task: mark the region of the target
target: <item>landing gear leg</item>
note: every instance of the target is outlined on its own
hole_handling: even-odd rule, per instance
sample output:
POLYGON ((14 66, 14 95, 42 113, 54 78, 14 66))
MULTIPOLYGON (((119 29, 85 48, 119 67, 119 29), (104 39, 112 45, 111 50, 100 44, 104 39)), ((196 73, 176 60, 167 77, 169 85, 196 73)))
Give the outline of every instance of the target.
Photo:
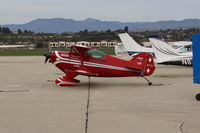
POLYGON ((149 86, 152 86, 152 82, 149 82, 151 81, 144 76, 142 76, 148 83, 149 86))

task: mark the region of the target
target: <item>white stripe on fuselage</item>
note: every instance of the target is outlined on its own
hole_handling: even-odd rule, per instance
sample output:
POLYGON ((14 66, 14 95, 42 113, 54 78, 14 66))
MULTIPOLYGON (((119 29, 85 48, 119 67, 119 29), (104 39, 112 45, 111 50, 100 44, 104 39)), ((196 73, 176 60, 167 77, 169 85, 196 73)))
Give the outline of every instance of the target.
POLYGON ((58 51, 55 51, 55 53, 56 57, 57 57, 55 62, 52 64, 56 65, 60 63, 65 63, 70 64, 81 65, 81 61, 79 60, 75 60, 67 58, 65 58, 61 57, 58 53, 58 51))
POLYGON ((61 57, 58 53, 58 51, 55 51, 56 57, 59 57, 57 59, 69 61, 81 63, 81 61, 79 60, 77 60, 66 58, 61 57))
POLYGON ((134 70, 122 67, 120 67, 108 65, 101 64, 89 62, 84 62, 85 67, 86 66, 95 67, 101 68, 112 69, 117 70, 128 71, 132 71, 133 73, 134 70))
POLYGON ((72 62, 68 61, 63 61, 61 60, 59 61, 60 60, 56 61, 52 64, 56 65, 60 63, 72 64, 77 65, 81 65, 81 63, 72 62))

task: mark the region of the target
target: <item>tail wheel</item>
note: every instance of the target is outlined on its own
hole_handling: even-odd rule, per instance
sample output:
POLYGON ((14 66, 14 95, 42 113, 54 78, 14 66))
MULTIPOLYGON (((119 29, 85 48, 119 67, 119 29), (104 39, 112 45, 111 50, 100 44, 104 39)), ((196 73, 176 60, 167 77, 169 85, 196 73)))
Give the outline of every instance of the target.
POLYGON ((152 82, 148 82, 148 85, 151 86, 152 86, 152 82))

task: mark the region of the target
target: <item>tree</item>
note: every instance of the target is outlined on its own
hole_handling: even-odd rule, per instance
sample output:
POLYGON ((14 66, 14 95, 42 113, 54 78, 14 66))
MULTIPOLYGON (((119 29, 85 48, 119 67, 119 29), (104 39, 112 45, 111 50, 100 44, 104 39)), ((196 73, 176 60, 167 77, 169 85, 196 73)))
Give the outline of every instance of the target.
POLYGON ((24 30, 24 33, 27 34, 29 32, 26 30, 24 30))
POLYGON ((37 48, 43 48, 44 47, 44 43, 42 42, 38 42, 36 45, 37 48))
POLYGON ((18 29, 18 34, 22 34, 23 33, 21 29, 18 29))
POLYGON ((111 32, 111 30, 109 29, 105 31, 106 33, 110 34, 111 32))
POLYGON ((129 31, 128 26, 125 26, 124 28, 124 32, 128 32, 129 31))
POLYGON ((88 34, 88 30, 86 28, 84 31, 84 35, 87 35, 88 34))
POLYGON ((7 27, 3 27, 2 29, 2 33, 6 34, 11 33, 10 29, 7 27))

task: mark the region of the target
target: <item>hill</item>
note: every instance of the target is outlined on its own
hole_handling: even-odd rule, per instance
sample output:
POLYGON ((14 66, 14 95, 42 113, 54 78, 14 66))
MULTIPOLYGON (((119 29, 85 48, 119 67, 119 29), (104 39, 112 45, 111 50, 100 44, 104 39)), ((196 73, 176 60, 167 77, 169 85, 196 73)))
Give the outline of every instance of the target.
POLYGON ((163 30, 171 28, 191 28, 196 27, 194 28, 200 27, 200 19, 187 19, 179 21, 172 21, 174 20, 168 21, 147 22, 128 22, 108 21, 103 21, 91 18, 86 19, 81 21, 77 21, 72 19, 56 18, 53 18, 51 19, 37 19, 32 21, 28 23, 22 24, 1 25, 0 26, 1 27, 8 27, 12 30, 16 30, 20 29, 25 30, 29 30, 33 31, 37 33, 39 32, 48 33, 53 33, 74 32, 78 32, 86 29, 90 31, 104 31, 108 29, 113 30, 122 29, 126 26, 128 26, 130 31, 137 31, 154 30, 158 30, 163 29, 163 30))

